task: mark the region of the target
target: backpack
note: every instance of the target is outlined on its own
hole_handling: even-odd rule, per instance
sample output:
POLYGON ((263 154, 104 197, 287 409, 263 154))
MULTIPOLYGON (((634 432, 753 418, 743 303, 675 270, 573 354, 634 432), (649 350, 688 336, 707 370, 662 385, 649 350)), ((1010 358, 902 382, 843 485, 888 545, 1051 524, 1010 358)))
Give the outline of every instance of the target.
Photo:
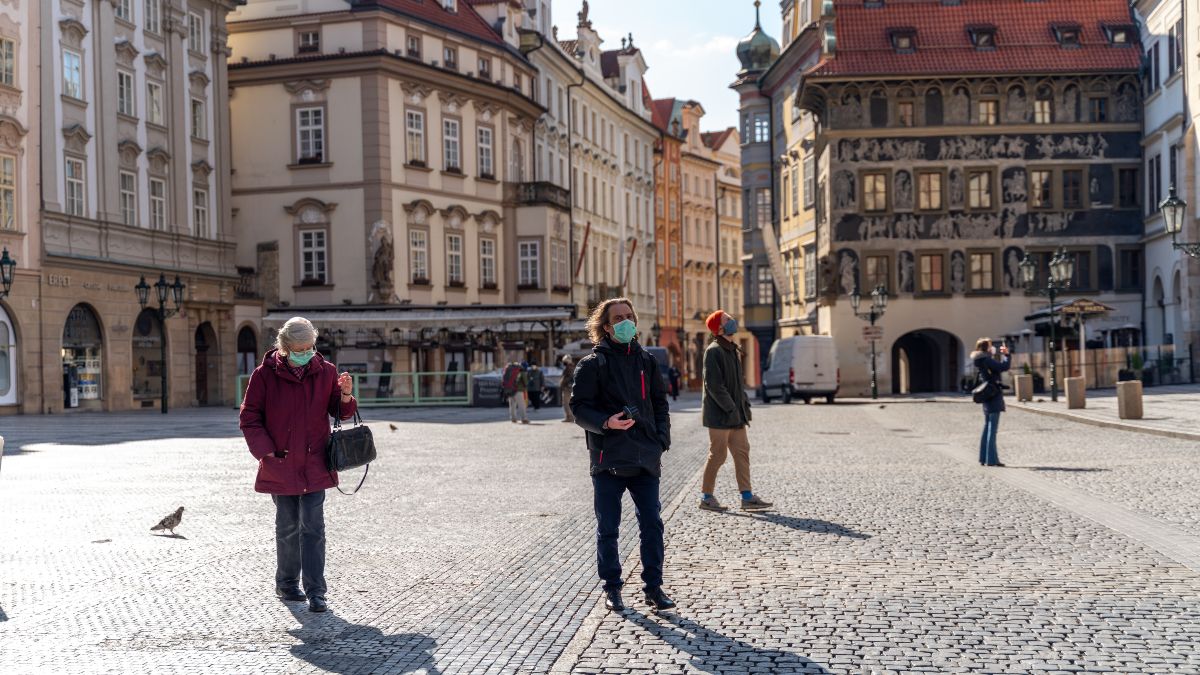
POLYGON ((516 393, 518 380, 521 372, 520 366, 514 365, 509 365, 504 372, 502 380, 502 388, 503 392, 510 395, 516 393))

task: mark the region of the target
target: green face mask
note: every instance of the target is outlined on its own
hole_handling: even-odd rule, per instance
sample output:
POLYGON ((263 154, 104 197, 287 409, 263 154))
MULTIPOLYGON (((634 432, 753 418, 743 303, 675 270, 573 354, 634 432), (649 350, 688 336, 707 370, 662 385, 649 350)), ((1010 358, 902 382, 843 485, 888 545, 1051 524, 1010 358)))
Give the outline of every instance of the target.
POLYGON ((298 367, 306 365, 315 355, 315 350, 309 350, 304 352, 292 352, 288 354, 288 359, 291 364, 298 367))
POLYGON ((626 319, 613 326, 613 336, 616 341, 622 344, 628 344, 633 340, 637 333, 636 325, 632 320, 626 319))

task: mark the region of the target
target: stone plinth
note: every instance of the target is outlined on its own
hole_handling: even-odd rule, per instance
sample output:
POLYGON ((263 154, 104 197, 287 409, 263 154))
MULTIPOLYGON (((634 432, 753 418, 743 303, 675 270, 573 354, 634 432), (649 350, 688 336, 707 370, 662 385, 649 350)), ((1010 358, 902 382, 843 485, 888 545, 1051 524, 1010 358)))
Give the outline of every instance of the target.
POLYGON ((1019 402, 1032 401, 1034 391, 1033 376, 1030 374, 1020 374, 1013 377, 1015 398, 1019 402))
POLYGON ((1143 419, 1143 386, 1141 381, 1134 380, 1117 383, 1118 405, 1119 419, 1143 419))
POLYGON ((1086 407, 1086 390, 1084 377, 1067 377, 1064 381, 1067 404, 1068 409, 1082 409, 1086 407))

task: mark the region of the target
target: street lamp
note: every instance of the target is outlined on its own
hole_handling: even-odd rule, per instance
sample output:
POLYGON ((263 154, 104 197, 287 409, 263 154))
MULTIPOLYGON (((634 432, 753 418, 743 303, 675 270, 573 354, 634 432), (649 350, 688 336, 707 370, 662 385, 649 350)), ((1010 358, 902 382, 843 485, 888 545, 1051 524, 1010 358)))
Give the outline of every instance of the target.
POLYGON ((2 289, 0 289, 0 299, 8 296, 12 286, 14 278, 14 274, 17 261, 9 256, 6 246, 0 256, 0 282, 2 282, 2 289))
POLYGON ((1178 242, 1178 236, 1182 230, 1187 203, 1176 195, 1176 186, 1170 185, 1168 197, 1160 203, 1159 208, 1163 213, 1166 230, 1172 235, 1172 248, 1184 251, 1190 257, 1200 257, 1200 242, 1178 242))
POLYGON ((661 335, 661 327, 658 321, 656 319, 651 327, 651 336, 653 341, 653 345, 657 346, 661 335))
POLYGON ((1048 297, 1050 305, 1050 368, 1051 400, 1057 402, 1058 396, 1056 365, 1056 307, 1055 302, 1059 291, 1068 288, 1074 275, 1074 256, 1067 253, 1062 246, 1048 264, 1050 275, 1046 282, 1045 288, 1038 288, 1038 264, 1028 253, 1020 264, 1021 275, 1027 292, 1042 294, 1048 297))
POLYGON ((866 312, 859 312, 861 301, 861 296, 857 288, 853 292, 850 297, 851 306, 856 317, 868 321, 871 327, 870 335, 871 353, 871 391, 872 399, 878 399, 877 373, 876 333, 874 329, 876 322, 885 313, 888 299, 888 294, 885 286, 879 285, 871 293, 872 302, 870 309, 866 312))
MULTIPOLYGON (((168 411, 168 404, 166 338, 165 320, 179 312, 181 308, 184 286, 177 274, 173 283, 168 283, 164 274, 160 274, 160 278, 153 286, 156 292, 158 303, 157 309, 150 307, 158 319, 160 329, 161 389, 160 393, 161 413, 166 415, 168 411), (167 309, 168 292, 174 301, 174 309, 167 309)), ((138 284, 134 287, 140 307, 144 310, 148 308, 150 286, 143 275, 138 284)))

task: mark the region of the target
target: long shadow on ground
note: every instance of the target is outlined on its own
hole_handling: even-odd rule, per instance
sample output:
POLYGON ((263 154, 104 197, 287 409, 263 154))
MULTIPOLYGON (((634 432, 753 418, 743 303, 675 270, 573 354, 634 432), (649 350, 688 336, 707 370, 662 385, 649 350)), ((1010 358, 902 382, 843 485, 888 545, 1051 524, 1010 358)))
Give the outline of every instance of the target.
POLYGON ((762 649, 748 643, 723 635, 689 620, 670 613, 659 614, 658 620, 632 610, 624 617, 680 652, 689 655, 691 667, 706 673, 746 672, 753 673, 807 673, 822 674, 831 673, 824 666, 803 656, 789 652, 770 649, 762 649))
POLYGON ((311 613, 305 603, 287 603, 288 608, 301 626, 288 632, 303 642, 289 649, 293 656, 330 673, 405 673, 424 672, 430 675, 441 675, 432 653, 437 645, 436 640, 424 634, 412 633, 385 635, 377 627, 349 623, 332 612, 311 613))
POLYGON ((732 516, 767 522, 795 530, 833 535, 857 539, 869 539, 870 535, 853 530, 832 522, 818 519, 809 519, 787 516, 771 512, 741 513, 733 511, 724 511, 724 515, 732 516))

